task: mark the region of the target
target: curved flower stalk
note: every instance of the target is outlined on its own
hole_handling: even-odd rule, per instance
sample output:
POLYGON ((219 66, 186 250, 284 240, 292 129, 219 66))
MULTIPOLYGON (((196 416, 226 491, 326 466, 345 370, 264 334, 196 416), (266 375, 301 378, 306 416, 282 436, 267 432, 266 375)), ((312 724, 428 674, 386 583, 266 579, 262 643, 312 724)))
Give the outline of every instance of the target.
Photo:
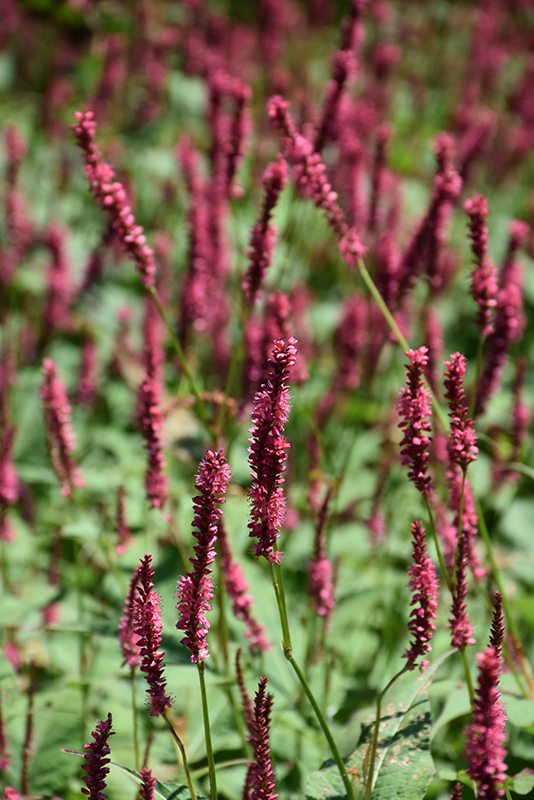
MULTIPOLYGON (((437 616, 438 582, 434 564, 427 554, 425 538, 425 531, 421 522, 414 522, 412 526, 413 542, 413 562, 409 569, 410 580, 409 584, 413 594, 411 605, 414 606, 408 626, 413 638, 410 647, 403 656, 407 661, 406 667, 411 670, 418 666, 417 662, 420 657, 431 650, 430 642, 436 628, 433 621, 437 616)), ((429 666, 429 661, 422 660, 419 665, 420 672, 429 666)))
POLYGON ((61 484, 61 494, 65 496, 71 495, 75 487, 82 488, 84 484, 79 468, 72 457, 75 446, 71 423, 71 410, 63 382, 58 378, 56 365, 50 358, 44 358, 43 365, 44 382, 40 391, 42 402, 51 460, 57 476, 61 484))
POLYGON ((271 565, 275 563, 279 564, 282 553, 273 549, 284 521, 285 513, 285 502, 282 486, 284 481, 283 474, 286 469, 287 451, 290 445, 283 432, 290 412, 290 396, 287 384, 291 368, 297 358, 296 339, 292 337, 286 342, 281 339, 275 341, 269 364, 269 378, 255 395, 252 417, 253 427, 250 431, 249 463, 251 467, 253 480, 249 495, 251 506, 250 536, 259 539, 255 549, 255 557, 265 556, 271 565))
POLYGON ((87 785, 80 791, 92 800, 103 800, 106 796, 103 791, 106 787, 106 777, 109 772, 108 765, 111 759, 107 758, 110 752, 108 741, 109 737, 115 733, 112 729, 112 714, 108 713, 107 719, 98 723, 92 734, 94 742, 85 744, 83 748, 87 751, 85 757, 86 761, 82 768, 88 773, 82 778, 87 785))
POLYGON ((140 275, 143 285, 148 289, 155 287, 156 281, 156 266, 152 249, 146 243, 146 237, 142 227, 136 223, 132 209, 128 203, 127 196, 122 184, 114 179, 115 175, 113 167, 104 161, 96 144, 96 124, 93 111, 75 112, 76 123, 72 126, 77 139, 77 144, 82 150, 85 163, 85 172, 90 188, 97 202, 108 214, 115 230, 128 253, 133 257, 140 275))
POLYGON ((505 791, 502 785, 506 778, 505 726, 506 718, 498 689, 502 660, 494 647, 490 646, 483 653, 477 655, 479 667, 478 685, 472 711, 472 720, 467 729, 466 755, 469 762, 467 772, 477 787, 477 799, 482 800, 497 800, 505 795, 505 791))
POLYGON ((405 353, 411 363, 406 371, 408 386, 401 389, 397 405, 397 410, 401 418, 399 427, 404 430, 404 436, 400 444, 401 448, 402 463, 410 467, 408 475, 424 498, 428 498, 432 489, 432 478, 426 474, 429 460, 429 446, 432 439, 428 436, 431 426, 429 420, 432 412, 430 392, 423 384, 423 375, 428 362, 427 347, 421 347, 417 350, 409 350, 405 353))
POLYGON ((133 603, 134 633, 137 637, 137 644, 141 661, 141 670, 145 675, 149 687, 147 691, 150 698, 150 712, 152 716, 165 715, 165 709, 172 706, 167 693, 166 681, 163 675, 163 665, 164 653, 160 651, 162 626, 161 619, 160 598, 154 589, 153 578, 152 555, 145 554, 138 569, 138 584, 133 603))
POLYGON ((222 451, 216 453, 210 450, 201 462, 195 484, 200 494, 193 499, 195 514, 192 526, 198 529, 192 532, 198 543, 194 548, 196 557, 190 559, 193 566, 193 572, 183 575, 177 587, 178 610, 180 617, 176 627, 186 633, 181 642, 191 651, 191 663, 198 663, 209 657, 209 651, 206 639, 210 626, 205 614, 211 609, 210 601, 213 596, 213 587, 210 566, 216 558, 215 544, 218 524, 222 512, 216 505, 225 502, 224 496, 230 481, 231 472, 222 451))

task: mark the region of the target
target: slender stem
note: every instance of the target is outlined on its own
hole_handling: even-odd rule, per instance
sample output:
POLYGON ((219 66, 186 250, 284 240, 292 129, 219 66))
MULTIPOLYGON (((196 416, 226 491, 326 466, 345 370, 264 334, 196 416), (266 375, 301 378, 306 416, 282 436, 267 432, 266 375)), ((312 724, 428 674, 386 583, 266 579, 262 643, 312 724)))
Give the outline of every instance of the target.
POLYGON ((452 583, 445 565, 443 557, 434 522, 433 515, 429 500, 425 496, 425 503, 429 517, 430 530, 435 544, 438 559, 442 573, 448 589, 452 594, 452 583))
POLYGON ((404 674, 410 668, 406 663, 403 668, 393 677, 382 691, 377 696, 376 707, 377 707, 375 723, 372 742, 368 775, 366 779, 365 800, 371 800, 374 773, 381 715, 381 706, 383 698, 394 682, 404 674))
POLYGON ((135 767, 138 772, 140 768, 139 759, 139 749, 138 726, 136 701, 135 684, 135 667, 131 667, 130 672, 131 685, 132 705, 133 729, 134 752, 135 758, 135 767))
POLYGON ((473 708, 475 698, 472 679, 469 664, 466 653, 465 648, 462 648, 460 651, 463 659, 465 672, 466 680, 469 696, 470 704, 473 708))
POLYGON ((211 800, 217 800, 217 789, 215 768, 212 744, 206 688, 205 681, 205 666, 203 661, 199 661, 197 665, 199 674, 202 704, 204 726, 207 755, 210 784, 210 794, 211 800))
POLYGON ((171 734, 181 753, 184 770, 186 777, 192 800, 198 800, 194 789, 187 759, 185 748, 180 738, 176 732, 172 724, 165 711, 162 715, 168 727, 171 734))
POLYGON ((172 343, 181 365, 184 375, 185 375, 191 392, 195 398, 197 410, 204 426, 212 438, 215 438, 211 425, 206 415, 203 403, 182 347, 177 337, 172 324, 162 304, 156 289, 152 287, 148 290, 155 303, 159 313, 169 333, 172 343))
POLYGON ((354 793, 349 776, 347 775, 343 761, 325 718, 306 679, 304 674, 295 659, 292 650, 283 582, 281 569, 278 563, 275 570, 275 566, 271 564, 271 574, 279 611, 283 638, 282 644, 284 655, 291 665, 315 713, 317 719, 327 741, 343 782, 347 795, 347 800, 355 800, 354 793))
MULTIPOLYGON (((377 287, 365 266, 363 261, 360 257, 357 261, 357 268, 368 290, 377 304, 385 319, 390 329, 394 334, 398 342, 404 351, 409 350, 409 345, 406 339, 400 330, 393 316, 388 308, 377 287)), ((430 388, 431 393, 432 403, 434 413, 439 420, 443 430, 447 432, 450 426, 446 415, 430 388)))

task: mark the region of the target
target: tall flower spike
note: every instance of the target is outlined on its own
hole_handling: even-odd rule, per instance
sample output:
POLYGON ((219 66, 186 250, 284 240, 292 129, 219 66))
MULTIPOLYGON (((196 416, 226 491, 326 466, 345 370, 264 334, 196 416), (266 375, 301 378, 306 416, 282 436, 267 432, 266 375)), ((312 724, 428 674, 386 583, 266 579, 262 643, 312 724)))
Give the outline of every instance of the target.
POLYGON ((255 557, 265 556, 271 565, 280 562, 281 552, 273 550, 285 517, 285 502, 282 486, 284 482, 283 474, 286 469, 287 451, 290 446, 284 432, 290 409, 290 393, 287 385, 291 368, 295 363, 297 355, 297 340, 292 337, 286 342, 281 339, 275 341, 269 363, 269 376, 255 396, 249 452, 249 461, 253 480, 249 495, 251 506, 250 536, 259 539, 255 549, 255 557))
POLYGON ((161 386, 158 376, 147 373, 138 390, 137 399, 138 404, 137 413, 138 421, 145 444, 148 458, 145 474, 145 486, 147 498, 152 508, 162 508, 167 501, 168 479, 165 471, 166 463, 163 448, 163 416, 161 410, 161 386))
POLYGON ((110 752, 108 741, 109 737, 115 733, 112 729, 112 714, 108 713, 107 719, 98 723, 92 734, 94 742, 83 745, 86 751, 85 762, 82 768, 88 773, 82 778, 87 786, 80 790, 92 800, 103 800, 107 796, 103 791, 106 787, 106 777, 110 769, 107 765, 111 761, 107 757, 110 752))
POLYGON ((147 289, 155 286, 156 278, 156 266, 152 249, 146 243, 146 238, 142 227, 136 223, 132 209, 128 203, 127 196, 122 184, 114 180, 115 174, 113 167, 103 161, 95 140, 96 132, 96 125, 93 112, 89 111, 84 113, 75 111, 76 124, 72 126, 85 161, 85 173, 91 190, 98 204, 108 213, 114 229, 125 248, 134 260, 141 277, 142 282, 147 289))
POLYGON ((506 717, 500 699, 498 686, 502 661, 494 647, 489 646, 484 653, 476 655, 479 665, 478 687, 475 691, 475 698, 472 711, 472 720, 467 729, 466 755, 469 762, 467 772, 477 787, 477 800, 497 800, 505 795, 503 783, 506 779, 507 766, 504 762, 506 751, 504 746, 506 717))
POLYGON ((161 619, 160 598, 154 589, 153 578, 152 556, 146 553, 140 562, 138 584, 133 603, 134 629, 137 639, 141 661, 141 670, 145 675, 149 687, 147 691, 150 698, 150 712, 152 716, 164 715, 166 707, 171 707, 171 702, 166 692, 167 688, 165 679, 163 675, 163 665, 164 653, 160 651, 162 626, 161 619))
POLYGON ((400 444, 401 448, 402 464, 409 465, 410 469, 408 476, 423 496, 429 497, 432 487, 432 479, 426 474, 429 460, 429 447, 431 439, 427 434, 431 427, 428 419, 431 415, 431 403, 429 390, 423 386, 422 377, 428 362, 427 347, 421 347, 417 350, 408 350, 405 355, 412 361, 406 371, 408 386, 401 389, 397 404, 397 410, 401 418, 399 427, 404 430, 404 436, 400 444))
POLYGON ((74 439, 71 424, 71 409, 68 403, 66 390, 62 381, 58 378, 56 364, 50 359, 44 358, 43 365, 44 382, 40 391, 52 464, 61 484, 61 494, 68 497, 75 487, 81 488, 84 484, 79 468, 72 458, 72 454, 75 448, 74 439))
POLYGON ((467 534, 462 532, 458 543, 456 565, 456 577, 452 592, 452 615, 449 621, 449 625, 451 632, 451 646, 463 651, 470 644, 475 644, 476 640, 472 637, 473 629, 469 619, 465 599, 467 591, 466 569, 467 563, 469 543, 467 534))
MULTIPOLYGON (((417 660, 432 649, 430 643, 433 633, 436 628, 433 621, 437 616, 438 583, 435 567, 427 553, 425 539, 425 530, 420 522, 414 522, 412 526, 413 542, 413 562, 408 571, 410 577, 409 585, 413 593, 411 604, 413 606, 408 627, 413 636, 411 646, 402 657, 407 659, 407 666, 412 671, 417 665, 417 660)), ((422 660, 419 665, 420 672, 429 666, 429 661, 422 660)))
POLYGON ((276 236, 276 230, 271 221, 272 214, 287 180, 287 165, 283 157, 279 155, 278 160, 268 165, 263 173, 263 182, 264 194, 260 219, 252 229, 248 254, 249 262, 249 267, 242 283, 243 296, 248 307, 252 307, 255 301, 263 279, 272 261, 276 236))
POLYGON ((199 494, 193 500, 195 514, 192 525, 198 530, 192 532, 198 542, 194 549, 196 557, 190 559, 193 566, 192 572, 182 576, 177 588, 177 607, 180 617, 176 627, 185 632, 185 636, 181 641, 191 652, 190 662, 197 663, 209 657, 208 645, 206 640, 210 625, 205 615, 211 608, 210 601, 213 596, 213 587, 210 566, 216 558, 215 543, 218 523, 223 511, 216 506, 225 502, 225 495, 231 476, 230 469, 222 451, 216 453, 210 450, 201 462, 195 484, 199 494))
POLYGON ((477 438, 473 429, 474 421, 468 417, 468 408, 463 383, 466 372, 466 360, 464 356, 457 352, 452 354, 449 361, 444 363, 447 369, 445 376, 445 395, 449 403, 449 415, 451 419, 451 427, 449 439, 449 458, 459 466, 465 475, 469 464, 477 459, 478 448, 476 444, 477 438))
POLYGON ((328 518, 328 509, 332 495, 332 488, 330 487, 327 492, 318 516, 315 534, 315 550, 313 559, 307 565, 308 579, 308 589, 312 607, 325 621, 325 626, 328 627, 329 621, 335 606, 335 602, 333 578, 333 570, 331 561, 327 558, 325 548, 325 530, 328 518))
POLYGON ((490 640, 490 645, 495 649, 496 655, 500 658, 502 658, 502 648, 504 640, 504 636, 505 632, 504 627, 504 620, 502 596, 500 592, 496 590, 493 602, 494 610, 491 627, 490 640))
POLYGON ((275 791, 276 786, 274 773, 270 757, 269 742, 269 734, 270 714, 273 700, 273 696, 265 692, 268 679, 263 676, 259 682, 258 691, 255 696, 253 715, 253 725, 254 731, 249 740, 254 750, 255 766, 252 773, 254 783, 251 795, 252 800, 275 800, 279 796, 275 791))
POLYGON ((465 201, 464 208, 469 218, 470 237, 472 241, 471 247, 475 264, 471 278, 471 293, 479 308, 477 323, 483 337, 489 336, 493 331, 493 323, 494 311, 497 304, 497 293, 498 289, 496 268, 488 254, 488 231, 485 221, 489 214, 488 204, 484 196, 476 194, 471 198, 465 201))
POLYGON ((139 800, 154 800, 156 780, 153 776, 149 768, 143 767, 140 773, 141 783, 139 793, 139 800))

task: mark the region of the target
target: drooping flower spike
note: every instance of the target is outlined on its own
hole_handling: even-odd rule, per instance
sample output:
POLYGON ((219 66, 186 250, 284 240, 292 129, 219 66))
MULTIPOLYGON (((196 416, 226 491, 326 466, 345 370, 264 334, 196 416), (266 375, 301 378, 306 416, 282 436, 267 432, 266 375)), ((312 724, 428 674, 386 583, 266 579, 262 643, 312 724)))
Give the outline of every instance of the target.
POLYGON ((418 665, 418 659, 431 650, 431 640, 436 627, 433 621, 437 616, 438 583, 435 566, 427 553, 425 538, 425 530, 420 522, 414 522, 412 526, 413 544, 413 562, 408 571, 410 577, 409 585, 413 593, 411 604, 413 606, 408 627, 412 635, 411 646, 402 657, 407 659, 407 667, 412 671, 417 665, 422 672, 430 663, 423 659, 418 665))
POLYGON ((427 435, 431 428, 429 419, 432 414, 430 392, 423 384, 423 375, 428 362, 427 347, 421 347, 417 350, 407 350, 406 355, 411 362, 406 371, 408 382, 407 388, 403 387, 400 392, 397 404, 397 410, 401 418, 399 427, 404 430, 404 436, 400 444, 401 448, 402 464, 410 466, 408 476, 423 496, 428 497, 432 488, 432 478, 426 474, 429 460, 429 446, 432 439, 427 435))
POLYGON ((193 534, 197 540, 197 544, 194 548, 195 557, 190 559, 193 566, 192 572, 182 576, 177 588, 177 607, 180 617, 176 627, 186 633, 181 641, 191 652, 190 661, 196 663, 209 657, 207 636, 210 626, 205 614, 211 610, 210 601, 213 595, 212 571, 210 567, 216 556, 214 546, 217 535, 217 528, 222 512, 217 505, 225 502, 225 495, 232 474, 222 451, 216 452, 209 450, 201 462, 195 484, 199 494, 193 500, 195 513, 192 525, 197 529, 193 534))
POLYGON ((82 778, 87 786, 81 789, 84 795, 88 796, 90 800, 103 800, 107 796, 103 791, 106 787, 106 777, 109 772, 108 765, 111 759, 107 758, 110 752, 108 741, 109 737, 115 733, 112 729, 112 714, 108 713, 107 719, 98 723, 92 734, 93 742, 83 745, 86 751, 84 764, 82 768, 88 773, 82 778))
POLYGON ((280 563, 282 552, 273 550, 285 517, 285 500, 282 487, 284 481, 283 474, 286 469, 287 451, 290 446, 284 432, 290 409, 290 397, 288 383, 290 371, 297 358, 296 340, 292 337, 286 342, 281 339, 275 341, 269 364, 269 378, 255 395, 249 453, 249 460, 253 480, 249 495, 251 506, 250 536, 259 539, 255 549, 256 557, 265 556, 270 564, 280 563))
POLYGON ((134 613, 134 632, 137 637, 137 643, 141 660, 141 670, 145 675, 149 687, 147 691, 150 698, 150 712, 152 716, 164 715, 166 707, 171 707, 171 702, 167 692, 166 681, 163 674, 163 665, 164 653, 160 650, 162 625, 161 618, 160 598, 154 589, 153 578, 152 555, 145 554, 140 563, 137 590, 133 603, 134 613))

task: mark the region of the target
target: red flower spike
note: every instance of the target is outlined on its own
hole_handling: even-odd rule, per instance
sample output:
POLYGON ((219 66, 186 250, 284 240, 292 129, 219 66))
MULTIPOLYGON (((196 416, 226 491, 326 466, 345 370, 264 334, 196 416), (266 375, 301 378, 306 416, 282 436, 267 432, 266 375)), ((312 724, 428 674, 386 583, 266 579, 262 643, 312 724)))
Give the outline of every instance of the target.
POLYGON ((209 651, 206 639, 210 625, 205 615, 211 608, 210 601, 213 596, 213 587, 210 567, 216 556, 214 545, 216 540, 217 528, 222 512, 216 505, 225 502, 225 495, 231 476, 230 469, 222 451, 216 453, 210 450, 201 462, 195 484, 200 494, 193 499, 195 513, 192 525, 198 530, 192 532, 198 543, 194 548, 195 558, 190 559, 193 566, 192 572, 182 576, 177 588, 177 607, 180 617, 176 627, 187 634, 181 641, 191 652, 190 662, 197 663, 209 657, 209 651))
POLYGON ((139 641, 138 636, 135 632, 135 601, 140 574, 142 566, 138 566, 131 579, 123 610, 123 615, 120 619, 119 626, 119 639, 120 647, 123 658, 121 666, 127 665, 132 669, 141 666, 139 641))
POLYGON ((468 406, 463 385, 466 372, 466 360, 464 356, 457 352, 452 354, 449 361, 444 363, 447 368, 445 375, 445 396, 449 403, 449 415, 451 419, 451 429, 448 442, 449 456, 451 461, 457 463, 465 474, 469 464, 476 460, 478 449, 476 445, 477 438, 473 429, 474 421, 468 417, 468 406))
MULTIPOLYGON (((409 585, 413 593, 411 604, 414 608, 411 613, 408 627, 413 636, 411 646, 403 656, 407 661, 408 668, 412 670, 418 665, 417 660, 432 648, 430 643, 433 633, 436 628, 433 621, 437 616, 438 583, 435 567, 427 553, 425 539, 425 530, 420 522, 414 522, 412 526, 413 542, 413 562, 408 571, 410 577, 409 585)), ((423 659, 419 665, 420 672, 429 666, 429 662, 423 659)))
POLYGON ((139 800, 154 800, 155 796, 155 790, 156 780, 153 776, 149 768, 143 767, 140 773, 141 783, 139 793, 139 800))
POLYGON ((472 241, 471 247, 475 263, 471 278, 471 293, 479 308, 477 323, 483 337, 489 336, 493 331, 493 324, 494 310, 497 304, 497 293, 498 289, 496 268, 488 255, 488 232, 485 220, 489 214, 488 204, 484 196, 476 194, 465 202, 464 208, 469 218, 470 237, 472 241))
POLYGON ((291 369, 297 358, 296 340, 292 336, 287 343, 281 339, 275 341, 269 365, 269 377, 254 397, 253 426, 250 430, 249 462, 253 480, 249 495, 251 506, 250 536, 259 539, 255 549, 255 557, 265 556, 270 564, 279 563, 282 553, 273 550, 285 517, 285 500, 282 487, 284 481, 283 474, 286 469, 287 451, 290 446, 284 432, 290 409, 290 396, 287 384, 291 369))
POLYGON ((506 779, 507 766, 504 762, 506 751, 504 746, 506 717, 500 699, 498 688, 502 659, 497 653, 494 647, 489 646, 482 654, 477 655, 479 666, 478 686, 475 692, 475 698, 472 710, 472 720, 467 729, 466 755, 469 762, 467 772, 477 787, 477 800, 497 800, 505 795, 503 783, 506 779))
POLYGON ((270 714, 273 700, 273 696, 265 692, 268 679, 263 676, 259 682, 258 691, 255 696, 253 715, 253 734, 248 739, 254 750, 254 764, 247 777, 252 782, 248 788, 252 788, 251 800, 275 800, 279 796, 275 791, 275 777, 271 762, 269 746, 269 734, 270 714))
POLYGON ((402 464, 410 466, 409 477, 423 496, 429 496, 432 488, 432 479, 426 475, 429 458, 429 448, 431 439, 427 434, 431 427, 428 419, 431 415, 431 402, 429 390, 423 386, 422 379, 428 360, 426 347, 422 347, 417 350, 408 350, 405 355, 412 361, 406 372, 409 386, 401 389, 397 405, 397 410, 401 418, 399 427, 404 430, 404 436, 400 444, 401 448, 402 464))
POLYGON ((122 184, 114 180, 115 174, 113 167, 103 161, 95 140, 96 132, 96 125, 93 112, 75 112, 76 123, 72 126, 79 146, 82 150, 85 163, 85 172, 90 189, 99 205, 106 211, 119 238, 135 262, 143 284, 148 290, 156 284, 156 266, 152 249, 146 243, 146 238, 142 226, 137 224, 132 210, 128 202, 126 193, 122 184))
POLYGON ((502 648, 505 634, 504 625, 503 603, 501 593, 497 590, 495 593, 493 602, 494 610, 491 627, 490 644, 495 650, 496 654, 499 658, 502 658, 502 648))
POLYGON ((318 615, 324 618, 327 627, 335 606, 335 600, 333 578, 333 570, 331 561, 327 558, 325 548, 325 532, 328 516, 328 508, 332 495, 332 489, 329 489, 322 505, 317 521, 315 535, 315 550, 313 559, 307 564, 308 580, 308 590, 311 601, 311 605, 318 615))
POLYGON ((141 660, 141 670, 145 675, 149 687, 147 691, 150 698, 150 712, 152 716, 164 715, 166 707, 171 707, 171 702, 166 693, 166 681, 163 675, 163 665, 164 653, 160 651, 162 626, 161 619, 160 598, 154 590, 153 578, 152 555, 146 554, 141 560, 138 570, 139 575, 137 589, 133 603, 134 634, 138 637, 137 642, 141 660))
POLYGON ((110 759, 106 757, 111 752, 107 742, 110 736, 115 734, 111 729, 112 723, 112 715, 108 713, 107 719, 98 723, 92 734, 94 741, 83 746, 86 751, 85 762, 82 768, 88 774, 82 778, 87 785, 80 791, 92 800, 103 800, 107 796, 103 791, 106 787, 106 777, 109 772, 109 766, 110 759))
POLYGON ((467 592, 467 585, 466 570, 469 544, 468 537, 465 532, 462 532, 458 546, 456 564, 456 578, 452 593, 452 615, 449 621, 449 625, 451 632, 451 646, 463 651, 470 644, 475 644, 476 640, 472 636, 473 632, 473 628, 469 620, 465 599, 467 592))
POLYGON ((63 382, 58 378, 56 365, 51 359, 45 358, 43 364, 44 381, 40 391, 52 464, 61 484, 61 494, 68 497, 75 487, 80 488, 84 486, 79 468, 72 458, 72 454, 75 448, 74 439, 71 424, 71 410, 63 382))

